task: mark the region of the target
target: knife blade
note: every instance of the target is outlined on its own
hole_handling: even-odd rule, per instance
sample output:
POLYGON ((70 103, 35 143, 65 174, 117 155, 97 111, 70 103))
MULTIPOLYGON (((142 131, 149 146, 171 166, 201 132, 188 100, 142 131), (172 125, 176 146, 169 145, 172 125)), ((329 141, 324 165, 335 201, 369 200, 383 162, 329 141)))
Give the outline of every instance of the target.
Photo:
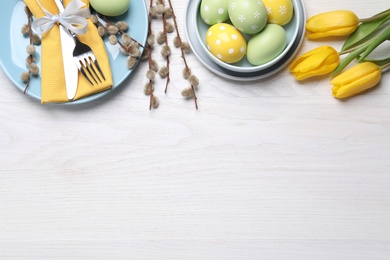
MULTIPOLYGON (((60 26, 60 34, 63 62, 65 81, 66 91, 68 100, 70 101, 74 100, 77 91, 78 77, 78 69, 76 64, 73 58, 73 51, 75 47, 75 43, 73 37, 68 30, 68 29, 61 25, 60 26)), ((54 0, 57 6, 60 13, 64 12, 64 6, 60 0, 54 0)))

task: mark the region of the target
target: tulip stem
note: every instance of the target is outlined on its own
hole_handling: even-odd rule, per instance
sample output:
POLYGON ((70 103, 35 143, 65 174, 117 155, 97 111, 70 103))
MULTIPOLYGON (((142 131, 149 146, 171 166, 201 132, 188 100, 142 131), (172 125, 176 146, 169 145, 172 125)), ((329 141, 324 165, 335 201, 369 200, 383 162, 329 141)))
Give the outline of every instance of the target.
POLYGON ((388 62, 388 63, 381 66, 380 67, 382 71, 383 73, 383 71, 387 71, 388 68, 390 68, 390 62, 388 62))
POLYGON ((372 39, 371 39, 361 44, 346 50, 341 51, 340 50, 339 55, 341 55, 353 52, 356 50, 368 45, 376 39, 374 38, 372 39))
POLYGON ((361 47, 356 49, 352 52, 346 57, 342 60, 335 70, 333 71, 331 75, 332 77, 339 73, 340 72, 346 67, 355 59, 359 57, 359 56, 367 47, 364 43, 361 47))
POLYGON ((371 17, 367 18, 363 18, 359 19, 359 22, 363 23, 364 22, 368 22, 375 21, 382 18, 390 15, 390 9, 388 9, 371 17))

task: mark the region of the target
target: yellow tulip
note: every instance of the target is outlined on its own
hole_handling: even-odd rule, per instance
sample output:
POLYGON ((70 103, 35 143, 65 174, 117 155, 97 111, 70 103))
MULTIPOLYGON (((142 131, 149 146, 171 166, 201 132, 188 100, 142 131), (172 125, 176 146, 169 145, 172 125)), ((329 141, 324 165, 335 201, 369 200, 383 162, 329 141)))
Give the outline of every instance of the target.
POLYGON ((374 63, 370 62, 362 62, 364 63, 359 63, 348 70, 337 76, 330 83, 335 86, 332 88, 333 96, 337 98, 346 98, 355 95, 375 86, 381 79, 381 70, 379 66, 374 63))
POLYGON ((339 55, 333 47, 329 46, 322 46, 314 49, 306 53, 301 56, 290 65, 290 70, 293 74, 297 80, 303 80, 311 77, 325 75, 330 73, 338 66, 339 62, 339 55))
POLYGON ((306 24, 307 36, 310 39, 315 39, 327 37, 338 36, 345 36, 350 34, 355 31, 359 24, 359 18, 352 11, 342 10, 338 10, 336 11, 328 12, 320 14, 313 16, 307 20, 306 24))

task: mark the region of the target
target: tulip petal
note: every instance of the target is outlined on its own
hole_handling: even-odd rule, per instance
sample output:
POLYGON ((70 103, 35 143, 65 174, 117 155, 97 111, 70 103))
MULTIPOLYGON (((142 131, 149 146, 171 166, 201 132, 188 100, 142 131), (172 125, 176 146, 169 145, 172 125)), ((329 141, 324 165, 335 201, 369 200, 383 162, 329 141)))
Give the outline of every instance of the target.
POLYGON ((311 77, 324 75, 330 73, 338 66, 339 62, 339 56, 335 49, 330 46, 321 46, 310 51, 304 54, 295 61, 294 61, 290 67, 290 70, 296 78, 298 80, 303 80, 311 77))
POLYGON ((320 46, 305 53, 298 58, 291 64, 290 69, 291 70, 298 66, 299 64, 307 58, 319 52, 321 52, 325 50, 329 46, 320 46))
POLYGON ((375 86, 381 79, 381 71, 379 67, 375 64, 371 62, 363 62, 365 63, 360 63, 348 70, 334 78, 330 83, 335 86, 332 89, 332 93, 334 97, 339 98, 344 98, 349 97, 355 95, 375 86))
MULTIPOLYGON (((318 54, 309 57, 300 63, 297 67, 301 72, 307 72, 313 70, 322 66, 326 64, 327 65, 325 62, 330 56, 336 56, 331 54, 334 54, 328 50, 325 50, 325 51, 317 53, 318 54)), ((331 58, 330 60, 335 60, 331 58)), ((337 63, 335 67, 338 65, 337 63)))
POLYGON ((375 74, 373 75, 368 75, 365 77, 359 79, 354 82, 352 82, 348 85, 335 87, 332 89, 332 93, 334 97, 339 98, 345 98, 353 96, 371 88, 375 86, 380 80, 380 72, 375 72, 375 74))
POLYGON ((344 51, 352 48, 355 47, 360 44, 364 41, 365 42, 371 39, 376 34, 381 31, 381 25, 385 23, 389 20, 390 20, 390 9, 389 9, 384 12, 376 15, 371 18, 377 17, 375 19, 368 22, 362 22, 357 28, 354 33, 350 35, 344 44, 341 50, 342 51, 344 51), (382 15, 383 13, 387 13, 389 15, 382 15))
POLYGON ((371 62, 363 62, 365 63, 360 63, 347 70, 341 74, 335 77, 331 82, 332 85, 346 85, 352 83, 350 82, 354 82, 360 78, 373 73, 377 71, 380 71, 380 68, 375 64, 371 62))
POLYGON ((337 10, 339 11, 324 12, 326 13, 319 14, 312 17, 307 20, 306 27, 308 30, 313 31, 324 32, 332 28, 341 28, 346 27, 357 26, 359 20, 357 16, 352 11, 344 10, 337 10))
POLYGON ((340 28, 326 31, 322 32, 310 32, 310 30, 307 34, 307 38, 310 39, 316 39, 329 37, 336 36, 344 36, 349 35, 355 31, 356 29, 356 27, 342 27, 344 28, 340 28))
POLYGON ((345 10, 338 10, 336 11, 328 12, 320 14, 313 16, 307 20, 306 25, 306 29, 308 33, 308 39, 315 39, 333 36, 341 36, 348 35, 355 31, 359 24, 359 20, 355 13, 351 11, 345 10))

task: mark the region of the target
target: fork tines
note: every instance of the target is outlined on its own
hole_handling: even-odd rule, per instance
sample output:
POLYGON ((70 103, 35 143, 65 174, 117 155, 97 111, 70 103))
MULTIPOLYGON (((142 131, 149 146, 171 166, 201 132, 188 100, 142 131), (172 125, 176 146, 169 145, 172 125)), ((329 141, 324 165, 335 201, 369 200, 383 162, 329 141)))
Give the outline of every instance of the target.
POLYGON ((99 84, 99 81, 101 84, 101 82, 106 79, 100 67, 98 62, 92 52, 88 52, 76 57, 75 57, 78 68, 82 74, 88 81, 91 85, 99 84))
POLYGON ((105 77, 91 48, 87 45, 81 42, 75 34, 72 34, 76 44, 73 54, 76 64, 78 68, 82 74, 88 81, 92 85, 99 84, 99 82, 102 82, 102 79, 105 80, 105 77))

